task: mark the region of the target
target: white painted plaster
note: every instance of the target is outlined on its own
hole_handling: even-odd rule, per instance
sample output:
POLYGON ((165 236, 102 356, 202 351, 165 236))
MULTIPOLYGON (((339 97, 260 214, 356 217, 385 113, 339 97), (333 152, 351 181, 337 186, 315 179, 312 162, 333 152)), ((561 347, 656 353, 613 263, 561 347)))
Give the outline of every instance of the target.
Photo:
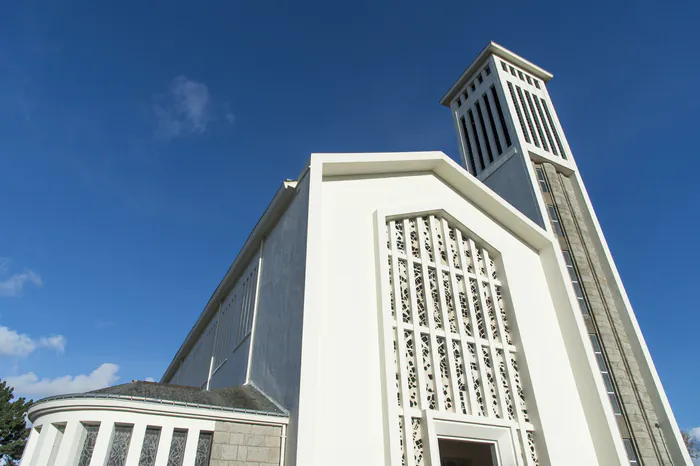
MULTIPOLYGON (((374 214, 377 209, 402 210, 408 213, 428 203, 448 209, 457 219, 501 254, 518 326, 530 383, 530 393, 536 402, 538 414, 538 434, 544 439, 550 464, 597 464, 596 452, 569 362, 555 308, 559 304, 573 313, 573 302, 553 302, 550 286, 563 287, 565 282, 549 284, 544 270, 552 263, 544 263, 538 252, 454 191, 465 186, 449 186, 432 174, 381 176, 326 178, 318 198, 314 198, 314 171, 319 169, 313 156, 311 166, 312 197, 310 208, 310 227, 307 272, 314 279, 306 285, 320 292, 305 307, 304 350, 302 364, 299 424, 296 464, 321 464, 349 438, 364 447, 340 457, 337 464, 383 464, 386 451, 382 369, 378 355, 383 354, 379 341, 379 313, 374 214), (572 463, 571 447, 579 453, 572 463), (311 242, 313 228, 320 228, 320 234, 315 233, 311 242), (347 405, 352 406, 351 415, 347 415, 347 405), (306 326, 310 316, 314 326, 306 326)), ((598 396, 588 402, 600 411, 607 400, 598 396)), ((537 240, 538 249, 555 247, 551 237, 547 240, 537 240)), ((533 226, 511 212, 524 231, 533 226)), ((395 161, 400 173, 401 155, 387 158, 395 161)), ((341 162, 343 155, 330 156, 319 157, 341 162)), ((374 155, 378 167, 384 160, 380 154, 374 155)), ((373 158, 366 153, 360 163, 373 158)), ((462 175, 463 184, 473 183, 462 175)))

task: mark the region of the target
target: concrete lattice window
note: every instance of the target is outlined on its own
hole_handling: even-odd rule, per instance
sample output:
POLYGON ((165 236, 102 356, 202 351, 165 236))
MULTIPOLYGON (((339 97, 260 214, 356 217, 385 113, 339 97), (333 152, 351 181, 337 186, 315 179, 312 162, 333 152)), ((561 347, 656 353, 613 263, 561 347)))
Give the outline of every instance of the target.
POLYGON ((213 435, 211 432, 200 432, 197 447, 195 462, 195 466, 208 466, 211 454, 212 443, 213 435))
POLYGON ((155 464, 156 456, 160 439, 161 429, 156 427, 148 427, 145 433, 142 447, 139 462, 139 466, 154 466, 155 464))
POLYGON ((107 466, 124 466, 128 452, 130 442, 132 436, 133 426, 115 426, 108 458, 107 466))
POLYGON ((89 466, 93 453, 99 429, 99 425, 89 424, 91 425, 84 425, 83 439, 82 444, 81 451, 78 463, 78 466, 89 466))
POLYGON ((389 408, 390 416, 397 415, 396 445, 402 465, 415 466, 427 464, 424 448, 428 441, 422 412, 428 410, 483 418, 492 418, 510 423, 517 431, 524 464, 538 465, 534 438, 518 364, 518 350, 514 343, 504 289, 496 262, 490 252, 444 218, 434 215, 389 220, 386 225, 387 255, 384 261, 388 285, 389 316, 385 319, 385 334, 391 350, 387 357, 394 393, 389 398, 397 401, 389 408))
POLYGON ((183 466, 184 455, 188 431, 184 430, 175 430, 173 434, 168 457, 167 466, 183 466))

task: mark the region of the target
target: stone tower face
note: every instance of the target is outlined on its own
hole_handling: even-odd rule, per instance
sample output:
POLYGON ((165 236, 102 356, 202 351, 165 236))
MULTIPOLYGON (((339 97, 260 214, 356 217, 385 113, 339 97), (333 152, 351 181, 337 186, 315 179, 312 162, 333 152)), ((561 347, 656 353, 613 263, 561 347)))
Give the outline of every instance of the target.
POLYGON ((496 44, 490 42, 442 99, 441 103, 451 109, 458 139, 462 163, 466 169, 530 219, 553 234, 561 246, 561 260, 565 263, 590 339, 590 351, 595 354, 607 395, 619 429, 620 438, 631 464, 660 465, 685 464, 689 463, 676 423, 652 362, 635 317, 546 87, 553 75, 496 44))

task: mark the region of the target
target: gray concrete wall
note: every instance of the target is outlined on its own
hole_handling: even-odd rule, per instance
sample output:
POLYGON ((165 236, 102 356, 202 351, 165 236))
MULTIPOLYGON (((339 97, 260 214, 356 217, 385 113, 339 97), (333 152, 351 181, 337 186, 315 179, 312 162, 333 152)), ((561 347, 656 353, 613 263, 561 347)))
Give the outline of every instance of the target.
MULTIPOLYGON (((250 336, 240 344, 240 345, 234 352, 228 353, 226 361, 213 375, 210 382, 210 389, 222 388, 245 384, 246 380, 246 374, 250 344, 250 336)), ((236 315, 234 321, 234 329, 238 326, 238 316, 236 315)), ((230 330, 235 335, 235 330, 230 330)), ((236 338, 233 335, 232 340, 236 338)))
POLYGON ((282 426, 261 425, 238 422, 216 422, 215 431, 213 437, 210 466, 271 466, 280 464, 282 440, 282 426))
POLYGON ((517 209, 540 226, 544 226, 539 209, 533 186, 530 182, 530 177, 524 160, 521 154, 516 153, 486 178, 482 181, 491 189, 517 209))
POLYGON ((259 297, 255 327, 255 332, 250 372, 250 379, 269 396, 289 409, 295 408, 298 397, 301 351, 302 317, 303 313, 308 202, 308 184, 304 179, 297 188, 298 191, 294 199, 270 234, 265 238, 262 267, 259 285, 259 297))
POLYGON ((288 430, 287 465, 294 465, 296 428, 301 366, 301 350, 306 264, 306 250, 309 191, 307 177, 299 183, 296 196, 265 241, 259 293, 259 300, 256 319, 250 371, 250 380, 269 396, 290 411, 290 422, 288 430))
POLYGON ((227 301, 230 296, 236 296, 234 308, 230 310, 226 317, 222 317, 221 310, 217 310, 204 331, 198 337, 197 342, 190 349, 181 366, 176 373, 172 380, 166 380, 167 383, 199 387, 208 380, 212 356, 220 358, 214 361, 213 369, 218 368, 211 378, 209 388, 213 389, 245 384, 250 342, 250 337, 240 342, 236 341, 241 313, 241 306, 245 281, 255 274, 258 266, 258 259, 257 254, 248 261, 245 269, 236 279, 233 287, 223 298, 222 303, 227 301), (200 343, 199 351, 194 351, 200 343))

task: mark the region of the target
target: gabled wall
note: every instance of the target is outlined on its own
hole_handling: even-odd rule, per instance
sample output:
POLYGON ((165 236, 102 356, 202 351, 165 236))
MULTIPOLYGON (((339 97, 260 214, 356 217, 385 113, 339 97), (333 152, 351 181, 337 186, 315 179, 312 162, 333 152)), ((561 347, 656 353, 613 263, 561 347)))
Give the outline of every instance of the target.
POLYGON ((387 405, 397 401, 387 397, 387 384, 394 384, 394 375, 387 372, 381 334, 382 298, 380 286, 381 256, 377 228, 385 228, 380 212, 409 213, 435 209, 444 209, 502 257, 513 307, 513 320, 519 332, 528 380, 526 396, 535 401, 537 414, 535 439, 542 452, 540 464, 619 464, 622 457, 613 439, 614 420, 593 371, 595 361, 582 352, 578 366, 572 368, 565 339, 583 339, 582 323, 576 320, 578 311, 565 287, 564 271, 552 252, 556 244, 549 239, 527 245, 526 239, 536 232, 544 239, 547 234, 522 218, 519 226, 499 224, 493 217, 504 203, 478 186, 458 168, 446 168, 442 175, 452 180, 450 185, 430 171, 454 165, 437 155, 413 154, 358 154, 354 160, 347 154, 312 156, 307 276, 296 458, 287 464, 320 465, 334 457, 334 464, 389 464, 390 443, 387 432, 395 428, 393 418, 387 418, 387 405), (587 378, 592 388, 587 397, 580 397, 577 378, 587 378), (347 169, 327 169, 318 160, 347 163, 347 169), (572 316, 573 327, 564 331, 558 322, 561 315, 572 316), (471 192, 467 199, 459 192, 471 192))
POLYGON ((521 212, 540 226, 544 225, 533 189, 522 154, 516 153, 483 180, 486 185, 521 212))

